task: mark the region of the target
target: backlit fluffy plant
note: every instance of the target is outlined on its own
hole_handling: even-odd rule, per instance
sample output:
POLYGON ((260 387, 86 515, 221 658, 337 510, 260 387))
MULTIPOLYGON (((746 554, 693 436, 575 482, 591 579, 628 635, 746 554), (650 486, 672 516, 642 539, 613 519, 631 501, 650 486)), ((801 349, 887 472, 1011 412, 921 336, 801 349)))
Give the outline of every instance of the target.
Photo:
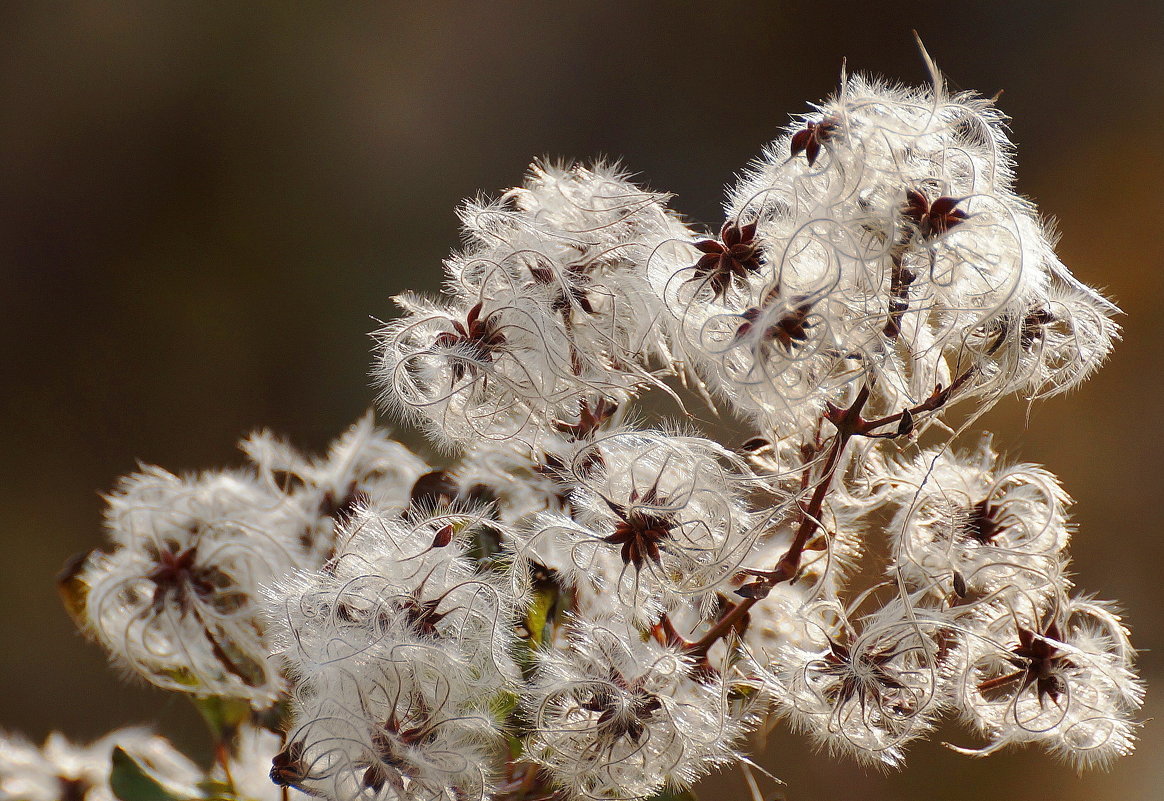
POLYGON ((616 166, 535 163, 521 186, 460 208, 465 244, 447 260, 441 297, 398 296, 402 315, 379 330, 373 372, 386 413, 424 430, 444 459, 429 465, 365 416, 321 457, 308 457, 266 431, 243 440, 246 468, 181 477, 154 466, 122 479, 107 499, 107 545, 67 569, 61 586, 80 625, 125 673, 193 698, 214 728, 216 764, 192 781, 188 765, 136 734, 109 760, 106 740, 81 758, 54 741, 42 752, 18 741, 0 751, 0 785, 30 798, 257 798, 292 792, 341 801, 532 801, 536 799, 638 799, 683 792, 714 768, 750 763, 748 733, 781 719, 830 752, 874 766, 902 767, 911 743, 953 717, 980 741, 957 749, 976 756, 1031 743, 1080 768, 1105 765, 1133 749, 1142 694, 1126 629, 1112 605, 1075 592, 1067 567, 1071 500, 1050 471, 999 457, 987 436, 957 437, 1004 397, 1044 398, 1074 387, 1100 367, 1118 334, 1113 304, 1069 274, 1035 205, 1014 192, 1014 154, 1000 110, 974 93, 949 93, 933 65, 933 86, 908 88, 847 76, 836 94, 795 119, 729 190, 724 221, 707 231, 687 225, 661 194, 638 187, 616 166), (667 403, 679 415, 702 403, 722 418, 704 427, 646 419, 667 403), (726 441, 723 422, 749 433, 726 441))

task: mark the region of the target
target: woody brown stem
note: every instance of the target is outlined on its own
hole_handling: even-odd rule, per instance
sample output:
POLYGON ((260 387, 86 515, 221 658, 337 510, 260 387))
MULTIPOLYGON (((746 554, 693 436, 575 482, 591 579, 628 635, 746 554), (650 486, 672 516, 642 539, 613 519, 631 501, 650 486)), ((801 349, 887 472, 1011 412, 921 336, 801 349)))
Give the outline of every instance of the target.
POLYGON ((230 753, 228 745, 225 741, 220 739, 215 744, 214 748, 215 758, 222 768, 225 781, 232 793, 235 791, 235 784, 230 767, 230 753))
POLYGON ((903 315, 908 308, 909 289, 916 277, 912 270, 903 265, 903 257, 910 240, 908 236, 893 253, 892 258, 890 297, 887 321, 883 330, 884 336, 895 340, 900 333, 900 322, 903 315))
POLYGON ((936 410, 945 405, 949 400, 950 396, 969 380, 973 372, 972 366, 956 378, 949 387, 943 388, 939 385, 931 396, 920 404, 897 413, 872 420, 861 420, 859 430, 854 433, 869 436, 876 428, 898 422, 907 415, 911 417, 919 414, 936 410))
POLYGON ((761 589, 752 596, 743 598, 722 616, 702 638, 687 647, 686 652, 697 659, 704 658, 713 644, 730 633, 754 605, 767 595, 768 591, 777 584, 794 579, 799 571, 804 548, 818 527, 824 501, 833 481, 840 458, 849 440, 855 435, 862 420, 860 413, 869 397, 870 391, 866 384, 851 405, 838 415, 827 416, 837 429, 818 483, 807 506, 802 508, 800 522, 791 544, 772 571, 760 577, 761 589))

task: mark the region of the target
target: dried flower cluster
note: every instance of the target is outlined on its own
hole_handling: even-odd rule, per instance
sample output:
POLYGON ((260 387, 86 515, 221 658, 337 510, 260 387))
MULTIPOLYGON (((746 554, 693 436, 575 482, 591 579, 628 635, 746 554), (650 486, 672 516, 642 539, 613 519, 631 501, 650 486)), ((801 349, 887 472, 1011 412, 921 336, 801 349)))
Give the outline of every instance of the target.
MULTIPOLYGON (((246 469, 180 477, 154 467, 124 479, 108 500, 109 544, 67 572, 63 587, 83 627, 126 673, 241 713, 217 717, 221 742, 217 792, 258 799, 284 788, 336 800, 637 799, 686 788, 714 768, 748 761, 745 735, 777 717, 830 750, 869 763, 900 766, 909 743, 953 715, 980 738, 971 755, 1031 742, 1080 767, 1101 766, 1132 750, 1142 696, 1126 631, 1112 605, 1075 593, 1067 570, 1071 499, 1045 468, 1002 461, 986 436, 967 449, 954 439, 1002 397, 1044 398, 1074 387, 1100 367, 1118 333, 1112 304, 1069 275, 1032 203, 1014 193, 1012 150, 1000 111, 978 95, 947 93, 936 73, 933 87, 909 90, 858 77, 787 129, 731 189, 717 234, 700 233, 613 166, 535 164, 521 187, 460 209, 466 245, 448 259, 441 298, 397 297, 404 315, 379 331, 375 376, 386 412, 422 428, 452 461, 430 466, 364 418, 316 460, 264 433, 245 440, 246 469), (721 427, 647 423, 650 398, 684 406, 704 403, 751 432, 739 445, 722 441, 721 427), (274 783, 259 789, 247 778, 268 769, 274 783)), ((35 754, 0 782, 42 783, 35 754)), ((164 783, 181 786, 187 767, 172 759, 164 783)), ((105 797, 48 790, 28 798, 105 797)))

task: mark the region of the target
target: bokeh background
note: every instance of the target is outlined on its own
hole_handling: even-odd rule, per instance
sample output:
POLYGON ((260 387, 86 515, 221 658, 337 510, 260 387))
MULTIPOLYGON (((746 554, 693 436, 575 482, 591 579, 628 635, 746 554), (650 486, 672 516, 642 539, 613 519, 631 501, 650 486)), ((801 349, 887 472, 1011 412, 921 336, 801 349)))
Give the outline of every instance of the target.
MULTIPOLYGON (((1164 316, 1164 4, 1155 2, 731 3, 632 2, 416 3, 151 2, 56 0, 0 5, 0 726, 41 738, 52 728, 86 739, 126 722, 154 721, 190 748, 206 750, 198 722, 182 700, 117 680, 99 651, 75 635, 56 598, 52 577, 68 556, 99 544, 101 493, 140 459, 180 471, 237 463, 236 438, 266 425, 319 450, 370 404, 368 332, 394 312, 388 297, 406 288, 435 290, 443 257, 459 242, 453 210, 460 198, 518 183, 531 156, 620 156, 649 186, 678 193, 674 206, 696 221, 718 225, 722 186, 795 113, 834 89, 842 63, 916 83, 927 79, 909 31, 917 29, 954 86, 1001 95, 1019 146, 1019 187, 1061 222, 1061 255, 1083 281, 1105 286, 1126 310, 1125 339, 1098 377, 1076 393, 1033 407, 1010 401, 986 418, 1007 454, 1050 465, 1077 499, 1076 569, 1080 586, 1123 601, 1151 690, 1145 718, 1164 711, 1164 518, 1162 477, 1164 316)), ((1078 776, 1035 750, 978 761, 952 754, 936 741, 972 738, 953 729, 915 748, 905 772, 879 775, 813 753, 797 738, 777 732, 757 761, 788 783, 764 792, 796 801, 1021 798, 1164 799, 1164 720, 1146 723, 1139 752, 1107 772, 1078 776)), ((715 778, 711 797, 746 798, 739 775, 715 778)))

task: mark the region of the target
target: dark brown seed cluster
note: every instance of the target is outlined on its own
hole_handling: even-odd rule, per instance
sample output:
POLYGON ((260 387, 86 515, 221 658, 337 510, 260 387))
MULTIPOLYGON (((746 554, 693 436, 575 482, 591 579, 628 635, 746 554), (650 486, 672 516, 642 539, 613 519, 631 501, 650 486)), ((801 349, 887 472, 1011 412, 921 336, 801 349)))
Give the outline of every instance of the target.
POLYGON ((157 555, 155 567, 146 576, 155 586, 152 602, 156 609, 161 609, 168 597, 173 596, 179 606, 184 606, 190 592, 199 599, 204 600, 214 595, 218 589, 213 573, 219 572, 196 565, 197 555, 197 547, 193 546, 177 552, 165 547, 161 548, 157 555))
MULTIPOLYGON (((812 325, 809 319, 813 304, 806 296, 797 296, 790 300, 790 308, 773 322, 764 328, 761 338, 762 342, 779 344, 787 353, 791 353, 796 345, 806 342, 812 325)), ((755 327, 755 323, 766 310, 762 308, 754 307, 746 310, 740 315, 745 319, 736 330, 735 339, 738 341, 749 335, 755 327)))
POLYGON ((1008 522, 1001 520, 1001 510, 996 506, 990 504, 988 498, 974 504, 971 508, 965 531, 970 538, 983 545, 988 545, 1008 527, 1008 522))
POLYGON ((584 710, 600 713, 595 726, 612 741, 625 737, 638 745, 644 733, 646 721, 663 706, 659 697, 641 687, 637 681, 630 681, 612 668, 611 680, 623 693, 616 693, 605 688, 594 690, 588 700, 580 705, 584 710))
POLYGON ((859 652, 856 656, 852 654, 850 648, 840 643, 830 641, 830 649, 824 658, 826 664, 825 672, 841 677, 841 683, 833 689, 833 701, 838 704, 856 699, 863 709, 869 706, 873 708, 891 710, 900 714, 909 714, 910 710, 903 700, 901 692, 907 688, 887 667, 896 654, 892 649, 874 653, 859 652))
POLYGON ((1020 626, 1017 631, 1019 642, 1011 651, 1010 661, 1018 670, 983 682, 978 685, 979 690, 985 692, 1004 687, 1015 682, 1019 682, 1019 693, 1031 686, 1035 686, 1040 707, 1048 697, 1053 703, 1058 704, 1060 697, 1066 690, 1065 683, 1060 671, 1071 665, 1066 653, 1054 643, 1063 641, 1057 622, 1051 622, 1041 634, 1020 626))
POLYGON ((690 281, 704 283, 712 289, 713 297, 723 299, 736 278, 745 279, 747 275, 761 269, 761 250, 756 237, 756 222, 742 225, 735 221, 727 221, 721 228, 719 239, 703 239, 694 243, 694 247, 703 254, 694 266, 694 274, 690 281))
POLYGON ((835 136, 840 131, 840 122, 836 118, 827 117, 818 122, 808 122, 804 128, 792 136, 790 147, 792 159, 804 152, 810 167, 814 166, 819 155, 823 144, 835 136))
POLYGON ((668 513, 660 513, 633 506, 640 501, 649 506, 665 505, 666 501, 660 498, 655 487, 651 487, 640 497, 637 490, 631 493, 629 507, 606 500, 606 504, 619 518, 613 533, 603 540, 608 543, 621 546, 621 556, 625 564, 633 565, 637 571, 649 560, 657 565, 661 563, 660 543, 666 540, 676 526, 674 516, 668 513))
POLYGON ((468 371, 471 376, 476 374, 477 362, 492 363, 494 352, 506 344, 506 339, 488 316, 481 317, 482 304, 478 303, 469 310, 463 323, 457 320, 450 321, 454 331, 440 333, 434 341, 434 347, 453 348, 463 348, 467 352, 467 358, 455 358, 451 361, 454 381, 460 381, 468 371))
POLYGON ((925 194, 918 190, 912 189, 907 191, 906 201, 903 214, 915 227, 920 237, 926 240, 942 235, 968 218, 968 213, 956 207, 962 200, 947 196, 939 197, 931 202, 925 194))

